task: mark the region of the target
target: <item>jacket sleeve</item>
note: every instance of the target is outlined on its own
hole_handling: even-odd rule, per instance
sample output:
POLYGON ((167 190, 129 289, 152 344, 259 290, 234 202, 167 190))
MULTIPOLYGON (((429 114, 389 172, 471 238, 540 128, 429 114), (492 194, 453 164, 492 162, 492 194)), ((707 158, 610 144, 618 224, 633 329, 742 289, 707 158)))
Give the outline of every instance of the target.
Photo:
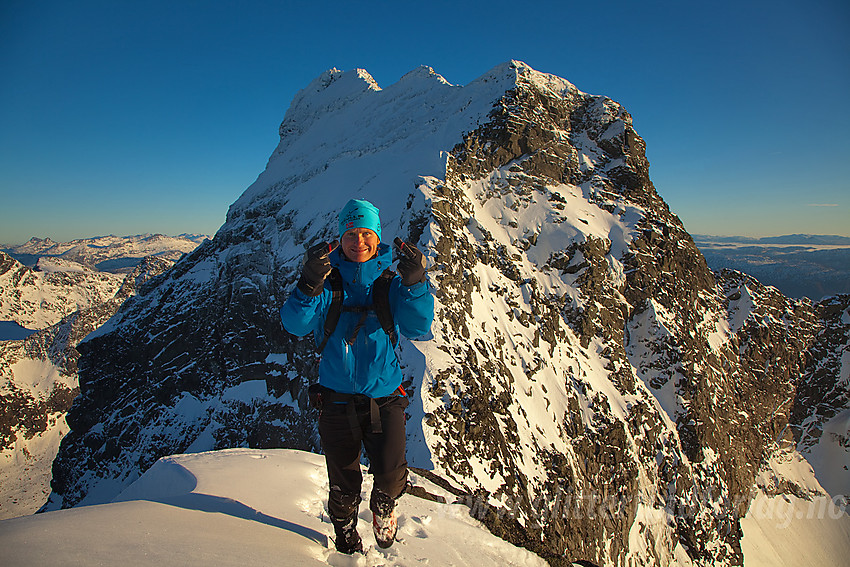
POLYGON ((324 319, 326 315, 330 294, 326 287, 319 296, 313 297, 308 296, 295 287, 283 305, 280 309, 280 314, 283 327, 290 333, 299 336, 305 336, 321 328, 324 324, 324 319))
POLYGON ((419 337, 429 333, 434 316, 434 299, 430 289, 430 285, 427 280, 410 286, 401 285, 401 278, 394 278, 392 283, 391 296, 393 316, 401 334, 409 338, 419 337))

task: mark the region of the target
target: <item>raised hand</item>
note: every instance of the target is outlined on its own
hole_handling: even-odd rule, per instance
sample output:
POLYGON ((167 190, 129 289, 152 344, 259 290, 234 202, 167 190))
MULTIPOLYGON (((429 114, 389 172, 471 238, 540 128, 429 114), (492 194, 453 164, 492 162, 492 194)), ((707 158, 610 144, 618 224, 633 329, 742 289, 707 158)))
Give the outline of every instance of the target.
POLYGON ((396 237, 394 240, 394 245, 399 252, 400 258, 397 268, 402 280, 402 284, 406 286, 410 286, 425 280, 426 262, 422 252, 417 249, 414 245, 407 243, 396 237))
POLYGON ((312 297, 319 296, 322 292, 324 282, 331 270, 329 258, 329 254, 340 245, 338 240, 334 240, 329 243, 324 241, 308 249, 306 253, 301 275, 297 287, 305 294, 312 297))

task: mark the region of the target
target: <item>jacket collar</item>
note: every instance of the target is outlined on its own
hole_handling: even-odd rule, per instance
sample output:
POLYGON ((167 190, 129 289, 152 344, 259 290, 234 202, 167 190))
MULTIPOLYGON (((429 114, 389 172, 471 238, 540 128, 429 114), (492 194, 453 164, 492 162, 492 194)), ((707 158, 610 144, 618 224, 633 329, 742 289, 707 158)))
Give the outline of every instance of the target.
POLYGON ((347 260, 340 249, 330 256, 331 264, 339 269, 341 275, 344 281, 350 284, 369 285, 381 275, 385 269, 390 267, 392 263, 392 254, 389 245, 383 243, 379 243, 376 255, 368 261, 360 263, 347 260))

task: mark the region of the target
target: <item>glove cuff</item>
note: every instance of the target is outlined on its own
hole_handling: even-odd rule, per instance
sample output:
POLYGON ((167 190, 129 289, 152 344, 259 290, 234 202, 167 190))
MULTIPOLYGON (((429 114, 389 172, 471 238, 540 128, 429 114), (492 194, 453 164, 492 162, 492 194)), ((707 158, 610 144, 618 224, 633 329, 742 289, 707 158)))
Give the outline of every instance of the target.
POLYGON ((414 281, 409 281, 407 277, 402 276, 401 282, 403 286, 411 286, 420 283, 424 282, 426 279, 426 274, 423 269, 421 275, 417 274, 412 274, 408 276, 414 281))
POLYGON ((310 297, 315 297, 321 294, 324 288, 323 281, 317 283, 309 280, 302 274, 297 284, 297 287, 301 292, 310 297))

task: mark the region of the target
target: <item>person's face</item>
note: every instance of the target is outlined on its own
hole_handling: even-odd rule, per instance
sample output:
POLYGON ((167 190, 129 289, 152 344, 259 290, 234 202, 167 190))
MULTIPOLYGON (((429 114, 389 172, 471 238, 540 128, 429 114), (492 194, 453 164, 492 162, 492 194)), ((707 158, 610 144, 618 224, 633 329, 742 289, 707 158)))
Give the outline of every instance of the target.
POLYGON ((372 258, 376 253, 379 242, 379 239, 376 233, 370 229, 364 228, 355 228, 347 231, 342 235, 341 245, 343 252, 348 259, 354 262, 365 262, 372 258))

